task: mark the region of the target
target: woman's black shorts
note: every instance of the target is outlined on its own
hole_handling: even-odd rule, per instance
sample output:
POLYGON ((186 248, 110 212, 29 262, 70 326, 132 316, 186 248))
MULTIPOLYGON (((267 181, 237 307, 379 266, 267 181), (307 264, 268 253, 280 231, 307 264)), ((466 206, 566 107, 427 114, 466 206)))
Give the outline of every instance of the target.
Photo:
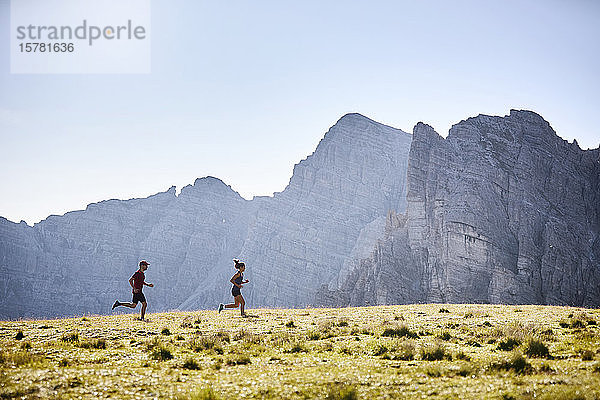
POLYGON ((139 300, 139 302, 146 302, 146 299, 143 293, 141 292, 137 293, 133 293, 133 296, 132 303, 137 304, 139 300))
POLYGON ((241 291, 239 287, 235 286, 233 286, 232 289, 232 296, 237 297, 235 296, 241 295, 241 291))

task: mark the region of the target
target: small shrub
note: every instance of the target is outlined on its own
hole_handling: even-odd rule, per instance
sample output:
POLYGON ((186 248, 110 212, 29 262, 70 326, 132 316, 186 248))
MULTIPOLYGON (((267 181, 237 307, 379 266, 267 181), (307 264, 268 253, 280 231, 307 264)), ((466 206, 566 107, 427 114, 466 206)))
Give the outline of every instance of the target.
POLYGON ((498 338, 507 337, 511 337, 523 341, 530 337, 534 335, 538 328, 535 324, 524 324, 518 321, 517 321, 504 325, 502 329, 497 331, 498 338))
POLYGON ((15 338, 17 340, 22 340, 24 338, 24 334, 23 334, 22 330, 19 330, 16 335, 15 338))
POLYGON ((430 367, 425 370, 425 372, 426 374, 431 377, 438 377, 442 376, 442 374, 439 368, 432 368, 430 367))
POLYGON ((464 317, 466 319, 475 317, 474 316, 474 314, 470 312, 469 312, 465 314, 464 317))
POLYGON ((542 363, 540 366, 539 371, 542 373, 550 373, 554 372, 554 370, 550 365, 546 363, 542 363))
POLYGON ((4 358, 4 363, 13 363, 16 367, 32 365, 41 363, 44 360, 40 357, 27 351, 20 351, 15 353, 14 353, 3 356, 4 358))
POLYGON ((291 353, 308 352, 308 350, 302 342, 294 342, 296 343, 292 343, 290 347, 286 348, 284 351, 284 353, 291 353))
POLYGON ((176 338, 176 340, 185 340, 185 337, 181 335, 177 335, 176 338))
POLYGON ((590 361, 594 359, 595 355, 591 350, 584 350, 583 352, 582 350, 581 357, 582 361, 590 361))
POLYGON ((394 349, 394 354, 393 359, 397 359, 405 361, 409 361, 414 359, 415 355, 415 347, 412 341, 403 341, 399 346, 394 349))
POLYGON ((578 329, 585 328, 586 324, 581 320, 580 319, 576 319, 571 322, 570 327, 574 329, 578 329))
POLYGON ((385 329, 381 336, 386 337, 397 337, 418 338, 418 334, 405 326, 403 326, 399 328, 389 328, 385 329))
POLYGON ((78 377, 74 377, 69 379, 68 380, 67 385, 72 388, 81 386, 85 383, 78 377))
POLYGON ((508 338, 504 340, 503 340, 498 343, 498 349, 504 351, 510 351, 519 346, 521 343, 518 339, 512 338, 508 338))
POLYGON ((106 341, 103 339, 92 339, 94 340, 89 340, 83 341, 78 344, 79 347, 87 349, 106 349, 106 341))
POLYGON ((222 398, 214 392, 211 388, 205 388, 183 395, 177 395, 174 400, 219 400, 222 398))
POLYGON ((554 331, 550 328, 541 332, 541 334, 545 337, 549 339, 552 339, 554 336, 554 331))
POLYGON ((161 342, 159 338, 158 337, 154 337, 154 338, 150 340, 145 342, 145 346, 148 351, 150 351, 157 347, 161 345, 161 342))
POLYGON ((358 395, 356 390, 353 386, 342 384, 337 384, 335 385, 331 385, 325 398, 327 400, 358 400, 358 395))
POLYGON ((204 336, 197 338, 192 339, 189 344, 189 347, 195 352, 200 352, 206 350, 213 351, 218 354, 223 354, 223 350, 222 343, 220 337, 215 335, 216 336, 204 336))
POLYGON ((527 374, 532 372, 532 367, 530 363, 520 354, 516 354, 512 359, 505 361, 492 365, 493 369, 501 370, 512 371, 518 374, 527 374))
POLYGON ((158 346, 153 350, 151 354, 151 358, 152 358, 159 361, 164 361, 168 360, 173 359, 173 356, 170 350, 162 346, 158 346))
POLYGON ((317 340, 321 339, 321 333, 315 330, 312 330, 307 332, 306 336, 308 340, 317 340))
POLYGON ((447 341, 451 339, 452 339, 452 335, 448 332, 444 332, 438 337, 441 339, 447 341))
POLYGON ((450 311, 448 309, 444 308, 440 308, 439 311, 439 313, 450 313, 450 311))
POLYGON ((388 351, 388 347, 380 343, 376 343, 372 348, 371 350, 371 354, 374 356, 381 356, 387 353, 388 351))
POLYGON ((549 353, 548 347, 542 342, 537 340, 531 339, 527 344, 525 351, 525 354, 530 357, 547 358, 551 357, 549 353))
POLYGON ((183 369, 196 370, 200 369, 200 367, 198 363, 192 358, 187 358, 183 365, 183 369))
POLYGON ((243 365, 250 364, 251 362, 250 358, 246 355, 240 354, 234 356, 227 359, 226 361, 226 365, 232 366, 239 365, 243 365))
POLYGON ((167 328, 163 328, 161 332, 161 334, 166 336, 171 335, 171 333, 169 329, 167 328))
POLYGON ((542 400, 585 400, 588 398, 596 398, 588 393, 586 396, 587 391, 578 388, 568 387, 558 387, 549 390, 544 393, 539 398, 542 400))
POLYGON ((456 375, 463 377, 472 376, 476 373, 475 372, 473 368, 469 365, 463 365, 456 371, 456 375))
POLYGON ((32 346, 30 342, 24 342, 21 344, 21 348, 25 350, 28 350, 32 348, 32 346))
POLYGON ((598 323, 595 320, 591 319, 587 321, 587 324, 590 325, 595 325, 598 323))
POLYGON ((436 361, 445 359, 452 360, 452 356, 446 350, 443 346, 438 344, 434 346, 428 347, 421 347, 421 359, 425 361, 436 361))
POLYGON ((79 342, 79 336, 77 332, 73 332, 75 333, 66 334, 61 337, 61 341, 69 343, 74 343, 79 342))
POLYGON ((260 336, 262 335, 255 334, 241 330, 234 336, 234 340, 241 341, 246 345, 257 345, 262 344, 263 340, 264 339, 260 336))
POLYGON ((333 346, 331 342, 327 341, 328 342, 324 342, 319 348, 319 351, 329 352, 333 351, 333 346))
POLYGON ((570 327, 570 323, 565 321, 561 321, 560 323, 559 321, 559 326, 563 328, 568 328, 570 327))
POLYGON ((345 320, 339 320, 337 324, 338 327, 347 327, 349 325, 347 321, 345 320))
POLYGON ((489 321, 486 321, 481 325, 487 327, 492 327, 492 325, 489 321))
POLYGON ((459 360, 470 361, 471 359, 471 357, 463 352, 464 351, 459 351, 461 352, 456 353, 454 357, 455 359, 459 360))
POLYGON ((217 332, 215 335, 216 338, 223 342, 229 343, 230 341, 230 337, 228 333, 226 332, 217 332))
POLYGON ((66 367, 70 365, 70 363, 68 359, 64 358, 58 362, 58 365, 61 367, 66 367))
POLYGON ((477 347, 482 347, 481 344, 476 341, 467 341, 466 344, 470 346, 477 347))

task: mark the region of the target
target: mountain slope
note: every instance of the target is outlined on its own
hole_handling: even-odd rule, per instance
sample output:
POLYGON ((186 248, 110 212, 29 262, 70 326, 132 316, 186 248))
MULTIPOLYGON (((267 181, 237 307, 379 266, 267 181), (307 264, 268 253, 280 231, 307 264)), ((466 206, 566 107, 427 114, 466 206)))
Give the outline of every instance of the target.
POLYGON ((175 188, 145 199, 112 200, 90 205, 86 210, 51 217, 32 227, 0 219, 0 318, 55 316, 107 312, 115 298, 126 299, 130 294, 128 280, 140 259, 148 259, 151 265, 146 278, 156 286, 147 290, 152 310, 209 308, 229 298, 229 279, 233 272, 231 258, 242 257, 248 264, 247 276, 253 282, 243 290, 249 301, 256 305, 298 306, 309 303, 321 283, 331 283, 335 288, 351 254, 361 254, 373 245, 378 236, 376 226, 383 228, 383 218, 390 209, 402 211, 406 208, 406 168, 411 135, 373 121, 359 114, 347 114, 330 129, 312 155, 295 166, 288 188, 272 197, 260 197, 247 201, 218 179, 209 177, 197 180, 176 195, 175 188))
POLYGON ((408 207, 402 222, 387 228, 391 231, 369 258, 362 260, 338 295, 322 291, 320 302, 358 304, 381 304, 406 301, 550 304, 589 306, 600 304, 600 149, 582 151, 575 142, 570 144, 558 137, 547 122, 534 112, 513 110, 506 117, 477 116, 453 126, 447 138, 443 139, 427 125, 419 124, 415 127, 408 168, 408 207), (394 284, 407 279, 418 286, 410 289, 394 284), (376 271, 393 271, 394 279, 380 278, 376 271), (399 237, 406 238, 406 242, 397 243, 399 237), (370 288, 365 288, 364 281, 370 281, 370 288))

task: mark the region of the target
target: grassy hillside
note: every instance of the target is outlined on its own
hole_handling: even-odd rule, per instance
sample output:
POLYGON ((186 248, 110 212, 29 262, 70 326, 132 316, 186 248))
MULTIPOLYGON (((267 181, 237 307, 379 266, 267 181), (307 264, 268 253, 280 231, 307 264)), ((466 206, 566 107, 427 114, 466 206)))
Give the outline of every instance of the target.
POLYGON ((165 398, 179 399, 308 398, 353 399, 395 398, 486 399, 600 399, 600 310, 539 306, 461 305, 404 305, 361 308, 325 309, 267 309, 249 310, 251 317, 241 318, 238 311, 174 312, 148 315, 149 322, 136 321, 134 313, 111 316, 92 316, 57 320, 0 322, 0 398, 114 399, 165 398))

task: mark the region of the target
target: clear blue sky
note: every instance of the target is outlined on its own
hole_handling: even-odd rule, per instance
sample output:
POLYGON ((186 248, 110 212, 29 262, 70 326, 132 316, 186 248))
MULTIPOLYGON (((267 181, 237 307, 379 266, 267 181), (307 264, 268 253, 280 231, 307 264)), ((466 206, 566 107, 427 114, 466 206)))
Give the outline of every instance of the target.
POLYGON ((22 219, 31 224, 53 214, 61 214, 104 199, 141 197, 192 183, 196 177, 212 175, 222 179, 246 198, 282 191, 290 178, 293 165, 312 152, 327 129, 346 112, 359 112, 375 120, 410 132, 419 120, 430 124, 444 137, 452 124, 480 113, 505 116, 511 108, 535 110, 550 122, 559 135, 570 141, 575 137, 583 149, 600 145, 600 2, 592 0, 568 1, 261 1, 152 1, 152 74, 142 75, 10 75, 9 44, 10 13, 8 0, 0 0, 0 215, 17 222, 22 219))

